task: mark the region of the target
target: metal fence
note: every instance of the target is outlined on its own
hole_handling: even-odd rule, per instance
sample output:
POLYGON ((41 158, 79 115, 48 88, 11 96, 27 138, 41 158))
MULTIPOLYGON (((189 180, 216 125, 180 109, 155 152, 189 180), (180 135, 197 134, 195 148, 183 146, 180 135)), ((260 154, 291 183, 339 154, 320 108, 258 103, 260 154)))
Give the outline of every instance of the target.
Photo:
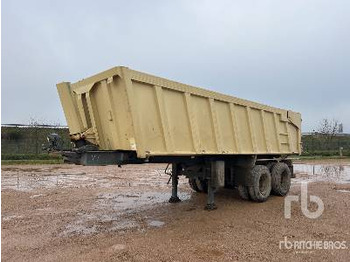
POLYGON ((344 151, 350 151, 350 135, 347 134, 343 135, 339 135, 332 137, 326 137, 316 134, 312 135, 306 135, 302 136, 303 150, 304 152, 308 152, 310 153, 323 151, 324 152, 340 151, 338 150, 342 147, 344 151))

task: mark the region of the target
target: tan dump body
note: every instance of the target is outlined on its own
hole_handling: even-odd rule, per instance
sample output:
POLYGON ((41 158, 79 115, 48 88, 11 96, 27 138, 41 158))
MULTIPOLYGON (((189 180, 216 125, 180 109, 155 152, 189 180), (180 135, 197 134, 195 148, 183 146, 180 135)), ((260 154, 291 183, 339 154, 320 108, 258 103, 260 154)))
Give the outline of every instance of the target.
POLYGON ((251 154, 289 155, 301 153, 301 141, 300 137, 301 117, 299 113, 280 109, 198 88, 135 71, 125 67, 116 67, 73 84, 64 82, 57 85, 60 97, 72 139, 78 139, 82 137, 94 144, 98 145, 100 150, 131 150, 136 151, 139 158, 144 158, 148 156, 167 156, 209 154, 230 154, 234 155, 251 154))

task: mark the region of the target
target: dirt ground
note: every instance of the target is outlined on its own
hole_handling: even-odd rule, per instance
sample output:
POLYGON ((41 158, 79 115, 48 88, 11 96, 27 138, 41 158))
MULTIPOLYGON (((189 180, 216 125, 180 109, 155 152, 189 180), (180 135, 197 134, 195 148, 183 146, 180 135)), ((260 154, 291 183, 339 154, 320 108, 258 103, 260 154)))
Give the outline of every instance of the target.
MULTIPOLYGON (((85 167, 70 165, 3 166, 1 175, 2 181, 2 234, 2 261, 9 261, 350 261, 350 160, 342 161, 299 163, 294 166, 298 177, 293 180, 292 188, 289 195, 300 195, 300 182, 308 181, 308 194, 320 197, 324 204, 324 211, 320 218, 311 219, 304 216, 298 203, 292 203, 292 214, 290 219, 284 218, 284 197, 271 196, 267 202, 257 203, 241 200, 236 190, 222 189, 216 195, 217 211, 207 211, 203 209, 207 195, 193 192, 189 187, 185 178, 181 177, 179 187, 181 203, 171 204, 166 201, 170 198, 171 185, 167 184, 169 177, 164 172, 165 165, 148 164, 142 165, 131 165, 120 168, 114 166, 100 167, 85 167), (337 243, 342 242, 345 247, 300 249, 288 247, 283 241, 288 241, 294 244, 298 241, 317 241, 337 243)), ((310 210, 314 210, 318 207, 309 202, 310 210)))

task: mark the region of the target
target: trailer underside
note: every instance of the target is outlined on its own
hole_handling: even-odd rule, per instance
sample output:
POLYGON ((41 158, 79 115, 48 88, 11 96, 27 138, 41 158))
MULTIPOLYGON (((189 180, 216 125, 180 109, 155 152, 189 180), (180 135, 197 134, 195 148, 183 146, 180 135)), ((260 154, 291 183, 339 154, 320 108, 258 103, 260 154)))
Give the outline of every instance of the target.
POLYGON ((283 196, 288 193, 290 185, 290 180, 293 175, 293 168, 292 161, 285 156, 277 155, 205 155, 183 156, 151 156, 147 158, 138 158, 135 151, 110 151, 88 150, 89 148, 80 147, 78 150, 68 151, 62 151, 65 162, 81 165, 93 166, 106 165, 116 165, 120 166, 128 164, 159 163, 169 163, 168 167, 165 171, 170 177, 172 184, 172 194, 169 202, 173 203, 180 202, 177 189, 178 181, 178 177, 182 175, 188 177, 190 186, 194 191, 208 194, 206 209, 211 210, 216 209, 214 198, 214 194, 217 189, 221 187, 232 188, 238 188, 240 195, 243 199, 250 200, 257 202, 262 202, 266 201, 270 193, 283 196), (171 170, 169 167, 171 163, 171 170))

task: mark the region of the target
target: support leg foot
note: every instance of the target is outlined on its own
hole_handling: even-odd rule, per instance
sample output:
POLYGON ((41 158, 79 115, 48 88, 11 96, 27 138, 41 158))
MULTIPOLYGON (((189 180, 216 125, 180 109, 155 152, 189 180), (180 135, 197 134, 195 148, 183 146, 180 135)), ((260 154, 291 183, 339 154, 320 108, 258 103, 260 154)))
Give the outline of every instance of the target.
POLYGON ((174 196, 171 196, 169 200, 169 203, 177 203, 182 201, 178 198, 180 197, 175 196, 177 197, 174 196))
POLYGON ((207 205, 205 207, 206 210, 213 210, 217 209, 217 206, 215 204, 215 199, 214 194, 216 190, 216 188, 214 180, 215 177, 212 174, 211 177, 208 181, 208 190, 207 201, 207 205))
POLYGON ((172 195, 170 199, 169 200, 170 203, 177 203, 181 201, 178 196, 178 179, 179 171, 181 167, 179 164, 173 163, 172 166, 172 178, 171 176, 172 182, 172 195))
POLYGON ((217 209, 217 205, 216 207, 215 203, 211 203, 213 204, 207 204, 204 209, 209 211, 217 209))

